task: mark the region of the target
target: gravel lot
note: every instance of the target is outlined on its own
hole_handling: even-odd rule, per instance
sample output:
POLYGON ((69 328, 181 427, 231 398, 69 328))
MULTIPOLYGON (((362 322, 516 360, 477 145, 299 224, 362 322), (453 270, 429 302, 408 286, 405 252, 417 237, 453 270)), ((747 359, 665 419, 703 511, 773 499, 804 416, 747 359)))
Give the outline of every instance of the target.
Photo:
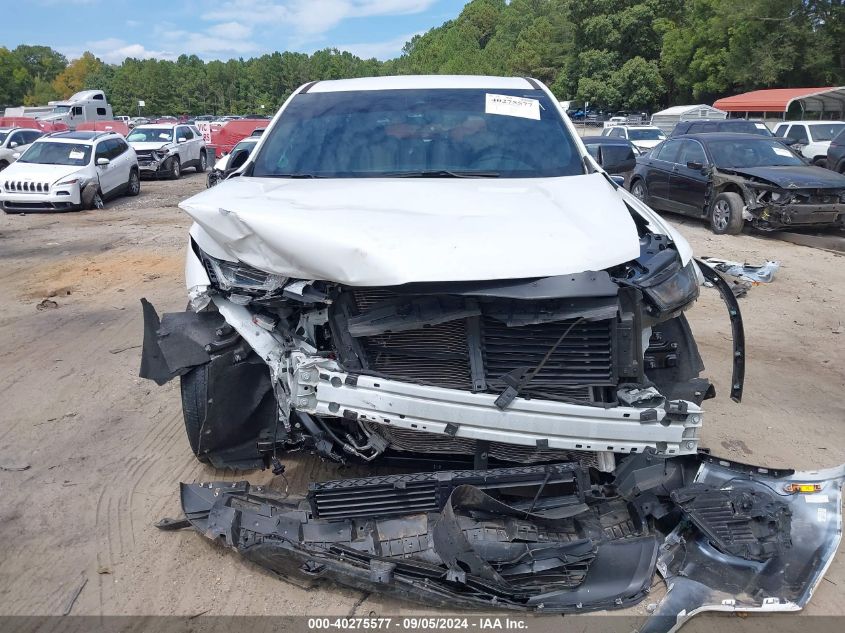
MULTIPOLYGON (((0 543, 0 615, 58 614, 84 579, 88 579, 73 608, 73 614, 334 614, 420 614, 426 610, 331 586, 309 591, 280 581, 192 532, 161 533, 151 525, 160 518, 179 515, 178 482, 242 479, 195 462, 183 432, 177 382, 160 388, 137 377, 142 331, 139 298, 146 297, 162 312, 184 309, 186 300, 181 270, 189 220, 175 205, 205 187, 205 175, 190 173, 180 181, 143 182, 141 197, 112 201, 104 210, 58 215, 0 216, 0 399, 0 543)), ((704 445, 733 459, 761 465, 810 469, 845 463, 845 362, 845 259, 840 255, 754 236, 715 236, 696 223, 677 223, 699 254, 756 263, 775 258, 783 264, 774 283, 755 287, 742 300, 749 356, 744 403, 737 405, 727 397, 730 374, 730 335, 726 312, 715 291, 705 291, 689 316, 719 398, 706 402, 704 445)), ((845 554, 841 550, 806 613, 845 615, 845 554)), ((305 455, 287 459, 291 489, 302 490, 308 480, 343 477, 343 470, 305 455)), ((759 616, 757 628, 788 630, 789 620, 759 616)), ((685 631, 712 629, 715 616, 697 618, 685 631)), ((270 483, 269 472, 248 473, 254 483, 270 483)), ((629 613, 643 615, 648 599, 629 613)), ((541 629, 561 621, 547 617, 541 629)))

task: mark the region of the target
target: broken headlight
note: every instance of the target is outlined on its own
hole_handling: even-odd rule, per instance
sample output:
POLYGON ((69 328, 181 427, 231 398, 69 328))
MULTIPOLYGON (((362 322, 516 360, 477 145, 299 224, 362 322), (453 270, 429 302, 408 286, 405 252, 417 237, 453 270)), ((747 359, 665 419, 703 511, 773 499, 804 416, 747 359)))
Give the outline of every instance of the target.
POLYGON ((688 304, 697 298, 699 293, 699 285, 693 261, 683 266, 679 254, 673 249, 665 249, 652 253, 648 253, 637 260, 633 268, 633 273, 626 282, 640 289, 643 293, 652 313, 658 314, 672 312, 688 304))
POLYGON ((221 290, 243 293, 251 295, 265 295, 273 292, 281 288, 288 282, 288 278, 263 271, 242 262, 233 262, 214 258, 204 252, 202 257, 213 286, 221 290))

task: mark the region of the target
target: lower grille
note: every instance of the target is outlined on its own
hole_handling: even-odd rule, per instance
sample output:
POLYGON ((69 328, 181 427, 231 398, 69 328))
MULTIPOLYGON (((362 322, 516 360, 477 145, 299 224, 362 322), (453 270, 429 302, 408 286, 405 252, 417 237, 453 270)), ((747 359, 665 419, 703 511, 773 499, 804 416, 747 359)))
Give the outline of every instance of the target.
POLYGON ((524 494, 526 488, 542 487, 555 490, 556 495, 569 498, 573 504, 584 500, 584 482, 578 466, 573 464, 554 464, 546 466, 527 466, 482 470, 446 471, 439 473, 417 473, 402 475, 386 475, 309 484, 308 499, 315 517, 323 519, 397 515, 421 512, 437 512, 442 510, 453 490, 462 485, 472 485, 480 489, 506 488, 516 493, 520 489, 529 501, 533 496, 524 494))

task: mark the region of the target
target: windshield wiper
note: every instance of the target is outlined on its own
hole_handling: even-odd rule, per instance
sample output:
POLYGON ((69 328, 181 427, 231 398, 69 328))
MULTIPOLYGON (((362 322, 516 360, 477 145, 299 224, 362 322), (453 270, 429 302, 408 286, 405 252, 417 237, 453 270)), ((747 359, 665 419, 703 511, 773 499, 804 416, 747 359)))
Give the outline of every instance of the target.
POLYGON ((309 173, 282 173, 280 174, 267 174, 267 177, 280 178, 292 178, 297 179, 318 178, 322 177, 309 173))
POLYGON ((388 172, 378 175, 381 177, 397 177, 420 178, 495 178, 501 175, 497 172, 468 171, 432 170, 424 170, 426 171, 388 172))

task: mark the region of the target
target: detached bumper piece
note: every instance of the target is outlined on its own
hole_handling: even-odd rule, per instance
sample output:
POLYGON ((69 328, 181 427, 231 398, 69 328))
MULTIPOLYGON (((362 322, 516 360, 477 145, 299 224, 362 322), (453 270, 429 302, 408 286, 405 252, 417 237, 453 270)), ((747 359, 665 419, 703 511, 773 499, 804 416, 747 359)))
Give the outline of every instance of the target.
POLYGON ((326 581, 448 608, 500 608, 529 612, 581 612, 627 607, 640 601, 649 591, 656 570, 667 580, 669 592, 640 631, 655 633, 675 630, 689 617, 703 610, 797 610, 805 605, 831 561, 841 538, 841 489, 845 476, 845 466, 824 472, 798 473, 750 467, 700 455, 667 458, 650 451, 627 458, 610 477, 570 463, 513 468, 388 475, 311 484, 306 498, 292 498, 242 482, 182 484, 181 499, 186 519, 195 529, 287 579, 308 585, 326 581))

